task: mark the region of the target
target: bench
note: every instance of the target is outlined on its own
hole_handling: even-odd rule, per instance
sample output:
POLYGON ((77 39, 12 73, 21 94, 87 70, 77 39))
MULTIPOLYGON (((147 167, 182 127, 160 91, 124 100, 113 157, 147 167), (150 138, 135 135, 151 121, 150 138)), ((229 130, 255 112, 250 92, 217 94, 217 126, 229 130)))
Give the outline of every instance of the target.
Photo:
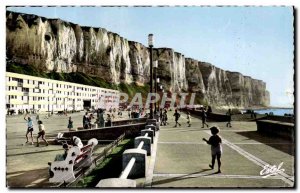
POLYGON ((79 147, 75 146, 69 149, 65 160, 61 161, 55 161, 51 163, 50 170, 50 175, 49 182, 54 183, 68 182, 67 183, 74 181, 76 178, 75 179, 76 174, 82 170, 83 169, 88 167, 92 165, 92 158, 93 148, 98 144, 98 140, 94 138, 93 138, 88 141, 87 145, 83 147, 80 149, 79 147))

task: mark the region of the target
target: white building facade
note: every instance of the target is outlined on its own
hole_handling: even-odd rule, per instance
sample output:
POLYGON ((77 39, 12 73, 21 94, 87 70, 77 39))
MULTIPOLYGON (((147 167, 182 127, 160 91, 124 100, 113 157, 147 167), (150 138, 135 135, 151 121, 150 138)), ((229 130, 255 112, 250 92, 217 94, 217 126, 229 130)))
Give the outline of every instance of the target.
POLYGON ((67 82, 43 78, 21 74, 6 72, 6 108, 15 110, 17 112, 20 110, 32 110, 42 112, 54 112, 67 110, 70 111, 74 110, 78 112, 87 108, 91 109, 92 108, 96 109, 100 108, 107 109, 119 107, 119 91, 115 90, 67 82))

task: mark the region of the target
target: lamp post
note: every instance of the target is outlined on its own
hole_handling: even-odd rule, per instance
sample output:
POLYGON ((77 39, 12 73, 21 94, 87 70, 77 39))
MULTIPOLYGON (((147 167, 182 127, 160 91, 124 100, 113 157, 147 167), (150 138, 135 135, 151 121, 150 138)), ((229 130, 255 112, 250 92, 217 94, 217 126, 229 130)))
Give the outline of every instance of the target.
MULTIPOLYGON (((154 86, 154 91, 156 95, 157 92, 157 72, 158 62, 156 61, 153 62, 154 74, 154 81, 155 79, 154 86)), ((155 109, 154 112, 156 115, 157 110, 156 106, 156 102, 154 105, 155 109)))
MULTIPOLYGON (((156 78, 155 91, 156 95, 158 92, 158 84, 160 81, 160 79, 158 78, 156 78)), ((156 113, 159 109, 157 103, 155 103, 155 111, 156 113), (156 108, 156 106, 157 106, 157 107, 156 108)))
MULTIPOLYGON (((153 67, 152 69, 153 63, 153 57, 152 53, 153 45, 153 34, 149 34, 148 37, 148 43, 150 50, 150 91, 151 95, 153 91, 152 89, 153 81, 153 67)), ((150 119, 153 119, 153 106, 151 102, 150 105, 150 119)))

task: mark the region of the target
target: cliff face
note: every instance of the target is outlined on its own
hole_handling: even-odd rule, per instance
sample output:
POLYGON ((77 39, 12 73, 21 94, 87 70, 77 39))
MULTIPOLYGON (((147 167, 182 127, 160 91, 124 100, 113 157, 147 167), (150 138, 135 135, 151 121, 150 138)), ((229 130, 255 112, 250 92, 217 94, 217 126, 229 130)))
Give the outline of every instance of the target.
POLYGON ((180 54, 181 53, 174 52, 174 50, 169 48, 157 48, 159 49, 154 49, 153 54, 153 60, 157 60, 158 62, 157 77, 159 77, 161 83, 165 89, 166 90, 172 92, 181 92, 186 91, 188 87, 186 79, 186 75, 185 60, 184 55, 180 54))
MULTIPOLYGON (((82 27, 78 25, 57 19, 49 19, 32 15, 11 12, 7 12, 6 17, 6 45, 7 59, 14 62, 26 65, 33 65, 38 69, 44 71, 51 72, 51 71, 68 73, 73 72, 82 72, 92 76, 98 76, 109 82, 120 83, 120 82, 129 83, 134 82, 141 85, 149 82, 150 76, 150 53, 148 48, 137 42, 129 41, 115 33, 109 32, 102 28, 82 27)), ((153 50, 153 60, 157 60, 159 66, 157 71, 157 75, 160 79, 161 83, 166 91, 175 92, 182 92, 187 91, 196 93, 200 100, 212 105, 236 106, 269 105, 269 93, 266 89, 266 84, 260 80, 256 80, 238 73, 225 71, 214 66, 208 63, 202 62, 189 58, 185 58, 183 54, 175 52, 172 48, 157 48, 153 50)))

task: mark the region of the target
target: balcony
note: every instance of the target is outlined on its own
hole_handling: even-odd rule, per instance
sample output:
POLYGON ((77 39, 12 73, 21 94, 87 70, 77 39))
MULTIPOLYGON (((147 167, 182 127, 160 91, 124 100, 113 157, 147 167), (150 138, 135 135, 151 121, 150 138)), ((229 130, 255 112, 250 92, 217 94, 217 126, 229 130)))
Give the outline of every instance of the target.
POLYGON ((23 87, 26 88, 35 88, 35 85, 26 83, 23 83, 23 87))
POLYGON ((6 83, 6 86, 18 86, 18 82, 16 81, 10 81, 6 83))
POLYGON ((39 88, 42 89, 49 89, 49 86, 44 84, 39 84, 39 88))
POLYGON ((20 105, 25 103, 21 100, 19 99, 10 99, 10 104, 16 105, 20 105))
POLYGON ((16 90, 9 90, 11 91, 6 91, 6 95, 12 95, 23 96, 23 92, 16 90))

